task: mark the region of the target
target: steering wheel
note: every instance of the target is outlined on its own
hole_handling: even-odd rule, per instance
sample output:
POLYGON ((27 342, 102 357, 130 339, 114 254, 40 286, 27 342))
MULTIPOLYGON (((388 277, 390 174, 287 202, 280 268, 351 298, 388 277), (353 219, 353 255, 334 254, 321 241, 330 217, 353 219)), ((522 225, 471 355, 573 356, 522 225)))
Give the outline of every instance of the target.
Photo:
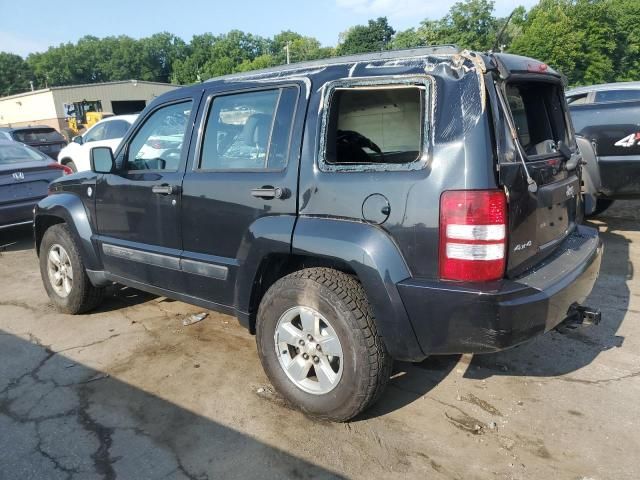
POLYGON ((367 148, 374 151, 380 156, 380 162, 384 162, 384 155, 380 147, 375 142, 356 131, 346 130, 338 130, 336 137, 337 148, 346 152, 350 152, 353 154, 354 147, 358 148, 361 152, 359 156, 366 155, 367 159, 365 163, 372 161, 371 157, 363 150, 367 148))

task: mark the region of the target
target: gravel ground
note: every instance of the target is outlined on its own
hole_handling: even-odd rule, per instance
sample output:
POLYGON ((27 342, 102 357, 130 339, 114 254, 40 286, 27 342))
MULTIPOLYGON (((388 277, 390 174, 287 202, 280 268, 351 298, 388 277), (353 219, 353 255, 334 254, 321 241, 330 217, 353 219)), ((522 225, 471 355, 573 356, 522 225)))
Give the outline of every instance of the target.
POLYGON ((113 288, 98 312, 74 317, 55 313, 43 289, 28 228, 0 232, 0 322, 0 479, 187 478, 375 478, 494 479, 640 479, 640 287, 633 268, 640 265, 639 203, 618 202, 603 216, 591 222, 600 229, 605 246, 601 275, 587 303, 603 310, 602 325, 565 334, 550 333, 516 349, 492 355, 432 357, 419 364, 397 363, 389 388, 376 407, 348 425, 316 422, 287 407, 268 383, 257 358, 254 339, 232 318, 212 312, 204 321, 184 328, 181 320, 199 308, 124 288, 113 288))

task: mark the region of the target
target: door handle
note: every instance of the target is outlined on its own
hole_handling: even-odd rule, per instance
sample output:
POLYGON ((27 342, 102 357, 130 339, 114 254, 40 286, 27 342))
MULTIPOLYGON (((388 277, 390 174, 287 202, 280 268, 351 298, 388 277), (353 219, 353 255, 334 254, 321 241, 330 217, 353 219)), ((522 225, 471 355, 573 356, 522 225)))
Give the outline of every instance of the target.
POLYGON ((288 198, 289 194, 289 190, 286 188, 268 186, 264 186, 260 188, 256 188, 251 190, 251 195, 257 198, 268 199, 284 199, 288 198))
POLYGON ((167 195, 175 194, 179 193, 180 189, 180 187, 176 185, 173 185, 164 184, 160 185, 156 185, 152 186, 152 192, 156 194, 167 195))

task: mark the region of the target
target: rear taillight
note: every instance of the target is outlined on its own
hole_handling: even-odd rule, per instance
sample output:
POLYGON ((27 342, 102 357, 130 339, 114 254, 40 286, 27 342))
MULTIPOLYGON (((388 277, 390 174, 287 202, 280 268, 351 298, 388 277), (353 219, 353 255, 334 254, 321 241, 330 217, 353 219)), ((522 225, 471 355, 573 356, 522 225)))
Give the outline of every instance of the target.
POLYGON ((52 169, 62 170, 63 171, 63 175, 69 175, 73 173, 73 170, 69 167, 68 166, 57 163, 51 163, 47 166, 52 169))
POLYGON ((500 190, 473 191, 447 191, 442 194, 440 204, 440 236, 439 255, 440 277, 444 280, 467 281, 472 282, 496 280, 504 276, 506 260, 507 222, 507 208, 505 194, 500 190))

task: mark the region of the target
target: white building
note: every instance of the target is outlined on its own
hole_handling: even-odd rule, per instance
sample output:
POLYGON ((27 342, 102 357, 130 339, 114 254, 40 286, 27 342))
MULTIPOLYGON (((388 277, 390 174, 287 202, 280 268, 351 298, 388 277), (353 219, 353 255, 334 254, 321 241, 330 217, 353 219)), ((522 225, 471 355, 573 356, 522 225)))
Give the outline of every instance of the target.
POLYGON ((62 132, 66 127, 66 106, 71 105, 75 102, 100 100, 102 107, 102 111, 117 114, 138 113, 154 98, 180 86, 163 83, 133 80, 101 83, 54 87, 18 94, 0 98, 0 126, 48 125, 62 132))

